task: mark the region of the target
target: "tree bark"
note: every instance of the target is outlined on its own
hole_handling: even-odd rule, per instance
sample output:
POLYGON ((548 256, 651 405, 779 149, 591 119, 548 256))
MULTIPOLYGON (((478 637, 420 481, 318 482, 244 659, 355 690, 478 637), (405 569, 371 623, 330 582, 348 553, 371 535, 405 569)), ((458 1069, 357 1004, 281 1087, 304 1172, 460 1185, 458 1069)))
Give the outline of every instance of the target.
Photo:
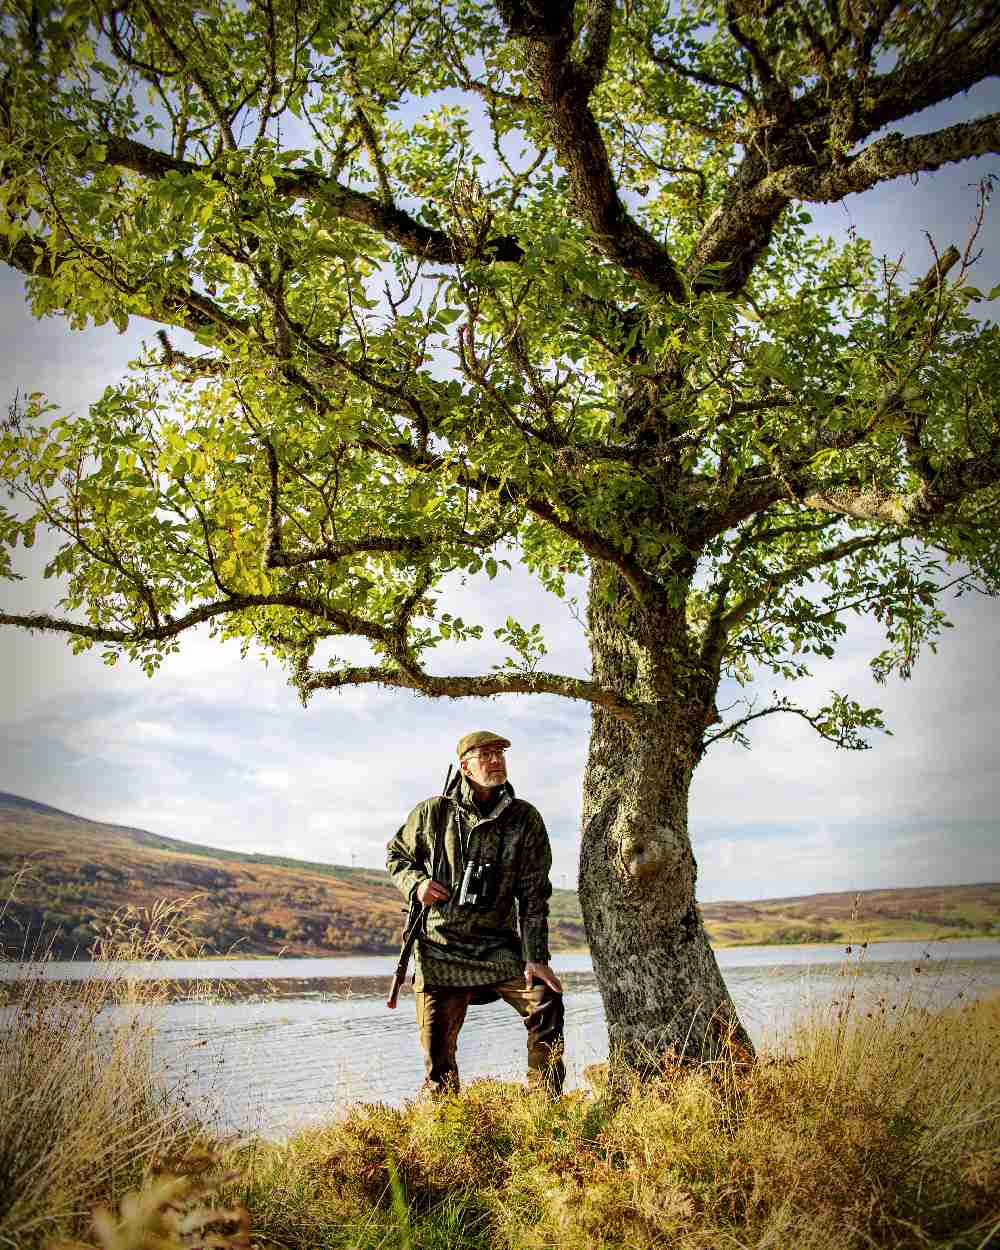
POLYGON ((739 1020, 709 944, 695 900, 696 867, 688 832, 688 798, 711 698, 702 676, 687 664, 688 647, 683 609, 656 613, 656 628, 645 626, 616 575, 598 567, 591 576, 588 622, 594 679, 640 701, 641 712, 633 725, 600 708, 593 709, 591 741, 584 782, 579 895, 596 977, 603 998, 611 1057, 642 1071, 670 1056, 690 1062, 718 1059, 734 1042, 752 1052, 750 1040, 739 1020))

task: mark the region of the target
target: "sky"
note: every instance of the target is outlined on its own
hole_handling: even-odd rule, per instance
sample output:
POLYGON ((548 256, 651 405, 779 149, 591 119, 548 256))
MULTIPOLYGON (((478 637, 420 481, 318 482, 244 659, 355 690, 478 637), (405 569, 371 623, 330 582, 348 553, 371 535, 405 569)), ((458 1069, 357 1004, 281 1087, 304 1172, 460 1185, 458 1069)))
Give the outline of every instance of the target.
MULTIPOLYGON (((509 771, 515 790, 540 808, 552 836, 554 885, 574 886, 579 849, 579 810, 590 718, 588 706, 547 696, 445 701, 371 687, 319 694, 304 709, 279 668, 200 633, 190 635, 151 681, 125 660, 107 669, 98 650, 74 657, 63 640, 0 627, 0 788, 98 820, 131 825, 210 845, 332 863, 383 866, 385 844, 416 802, 439 790, 459 736, 481 727, 510 738, 509 771)), ((1000 602, 972 595, 950 605, 954 627, 908 680, 875 686, 866 663, 883 645, 874 624, 858 621, 835 657, 789 691, 799 703, 819 707, 833 689, 882 708, 893 736, 871 735, 871 751, 836 751, 796 717, 771 716, 751 727, 751 750, 722 742, 711 748, 695 774, 689 823, 699 870, 698 895, 702 902, 1000 879, 1000 782, 996 765, 1000 732, 1000 602)), ((0 403, 5 408, 16 391, 43 391, 64 410, 80 412, 123 372, 156 327, 135 318, 123 335, 109 326, 72 332, 62 318, 31 319, 18 275, 0 267, 0 403)), ((815 231, 840 237, 852 226, 913 273, 924 273, 932 260, 924 230, 941 250, 968 239, 979 178, 1000 172, 999 155, 891 183, 860 197, 812 209, 815 231)), ((517 568, 492 583, 450 584, 443 608, 485 625, 485 642, 462 652, 436 652, 436 672, 483 672, 498 658, 491 631, 511 613, 525 624, 542 623, 548 647, 544 668, 583 676, 588 665, 584 638, 569 608, 517 568)), ((59 585, 40 576, 51 547, 40 537, 33 552, 16 554, 23 581, 0 586, 5 611, 51 610, 59 585)), ((911 134, 1000 108, 1000 85, 995 79, 904 127, 911 134)), ((978 245, 984 250, 972 280, 984 290, 1000 281, 1000 196, 989 211, 978 245)), ((765 677, 758 689, 762 706, 779 683, 765 677)))

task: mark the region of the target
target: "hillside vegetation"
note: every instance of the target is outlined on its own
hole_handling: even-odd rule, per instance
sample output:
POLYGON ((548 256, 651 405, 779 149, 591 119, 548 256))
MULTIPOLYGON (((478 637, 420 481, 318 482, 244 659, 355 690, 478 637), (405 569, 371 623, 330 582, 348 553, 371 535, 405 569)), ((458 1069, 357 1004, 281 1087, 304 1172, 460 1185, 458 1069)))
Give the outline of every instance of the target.
POLYGON ((888 940, 916 940, 1000 936, 1000 882, 963 885, 884 889, 861 892, 836 892, 745 902, 716 902, 701 905, 711 939, 715 945, 791 944, 841 941, 855 943, 888 940))
MULTIPOLYGON (((193 930, 209 954, 312 956, 393 952, 403 921, 402 901, 385 872, 225 850, 171 838, 140 829, 92 821, 14 795, 0 794, 0 878, 28 862, 28 870, 0 922, 0 945, 8 959, 51 939, 53 954, 61 958, 84 957, 111 917, 126 905, 150 908, 160 899, 199 896, 193 930)), ((1000 883, 987 884, 871 891, 862 895, 835 893, 747 902, 716 902, 701 905, 710 936, 716 945, 920 939, 1000 935, 1000 883)), ((556 889, 552 902, 551 940, 555 951, 585 947, 585 936, 576 892, 556 889)))
MULTIPOLYGON (((200 896, 190 927, 208 954, 311 956, 388 953, 397 949, 404 917, 403 900, 384 871, 315 863, 207 847, 128 827, 95 822, 14 796, 0 793, 0 876, 11 873, 26 860, 30 866, 0 924, 0 939, 7 958, 51 938, 53 955, 63 958, 84 957, 111 917, 127 905, 148 909, 161 899, 200 896)), ((556 950, 582 946, 585 936, 574 892, 558 890, 553 901, 552 941, 556 950)))

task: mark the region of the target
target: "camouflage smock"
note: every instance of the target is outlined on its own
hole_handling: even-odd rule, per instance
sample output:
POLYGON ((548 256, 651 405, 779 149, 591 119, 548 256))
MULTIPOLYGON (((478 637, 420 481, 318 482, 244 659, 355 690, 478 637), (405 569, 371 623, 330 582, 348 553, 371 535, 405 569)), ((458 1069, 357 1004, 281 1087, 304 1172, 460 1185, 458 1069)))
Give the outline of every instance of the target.
POLYGON ((549 839, 540 813, 529 803, 515 797, 511 786, 506 782, 495 805, 486 817, 477 810, 469 782, 462 776, 446 797, 438 795, 419 804, 387 847, 387 868, 398 888, 409 902, 419 884, 433 876, 450 891, 450 899, 427 909, 426 926, 416 946, 416 986, 489 986, 522 974, 525 960, 548 963, 548 922, 551 858, 549 839), (457 905, 465 866, 471 859, 500 865, 496 902, 485 912, 457 905), (436 835, 443 825, 438 864, 433 863, 436 835))

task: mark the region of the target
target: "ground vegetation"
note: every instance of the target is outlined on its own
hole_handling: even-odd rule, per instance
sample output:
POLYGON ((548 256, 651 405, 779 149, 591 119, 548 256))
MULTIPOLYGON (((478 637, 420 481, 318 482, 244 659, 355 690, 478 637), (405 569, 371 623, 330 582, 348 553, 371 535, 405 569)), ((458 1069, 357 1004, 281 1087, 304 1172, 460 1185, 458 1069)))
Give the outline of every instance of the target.
MULTIPOLYGON (((777 1245, 832 1250, 986 1250, 1000 1228, 1000 1072, 995 1061, 1000 1035, 999 1001, 957 998, 936 1015, 916 1007, 904 980, 893 997, 865 995, 863 951, 844 963, 843 989, 831 1007, 802 1018, 792 1034, 758 1057, 727 1055, 696 1067, 655 1056, 655 1073, 641 1082, 631 1067, 594 1065, 583 1086, 555 1100, 517 1084, 477 1081, 457 1096, 390 1107, 376 1101, 348 1106, 336 1120, 277 1141, 225 1138, 193 1112, 184 1056, 166 1073, 153 1045, 164 986, 130 978, 127 962, 199 954, 188 907, 162 904, 118 914, 100 951, 122 974, 85 985, 83 994, 29 971, 16 982, 0 1031, 0 1245, 23 1250, 482 1250, 611 1248, 702 1250, 727 1245, 761 1250, 777 1245)), ((4 882, 0 916, 22 883, 4 882)))

